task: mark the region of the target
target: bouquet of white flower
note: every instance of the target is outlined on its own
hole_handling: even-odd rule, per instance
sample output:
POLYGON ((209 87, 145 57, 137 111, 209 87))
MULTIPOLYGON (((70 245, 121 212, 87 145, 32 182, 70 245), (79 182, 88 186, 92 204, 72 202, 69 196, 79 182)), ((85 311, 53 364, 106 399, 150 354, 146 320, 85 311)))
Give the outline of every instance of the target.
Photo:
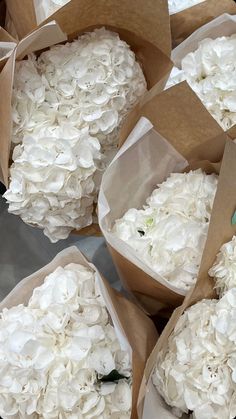
POLYGON ((201 1, 193 0, 169 0, 169 10, 171 10, 175 13, 170 15, 170 19, 172 39, 172 44, 174 48, 179 45, 186 39, 195 31, 211 21, 224 13, 227 13, 232 15, 236 14, 236 5, 234 1, 230 0, 220 0, 222 1, 210 0, 201 1))
MULTIPOLYGON (((128 32, 122 24, 122 29, 114 27, 115 32, 102 28, 86 33, 81 21, 74 22, 69 31, 74 40, 63 45, 54 45, 65 40, 66 36, 53 21, 43 26, 29 35, 19 43, 0 81, 0 89, 6 92, 7 103, 3 106, 0 125, 4 134, 2 143, 1 166, 5 183, 8 181, 8 168, 10 153, 9 143, 18 144, 13 151, 9 190, 5 196, 9 204, 9 211, 20 216, 28 224, 40 227, 53 242, 67 237, 71 230, 80 230, 96 221, 94 210, 103 170, 108 164, 118 147, 120 127, 130 111, 141 98, 147 89, 159 81, 163 87, 163 76, 171 68, 171 61, 155 45, 136 35, 136 23, 131 24, 128 32), (153 75, 153 66, 158 66, 160 62, 161 68, 153 75), (12 90, 12 78, 14 73, 14 82, 12 90), (50 49, 40 52, 50 45, 50 49), (81 35, 76 39, 76 32, 81 35), (140 63, 136 60, 140 56, 140 63)), ((123 9, 115 16, 118 21, 123 9)))
POLYGON ((205 243, 218 180, 217 172, 219 168, 211 165, 209 161, 215 161, 222 158, 225 143, 224 134, 222 138, 212 139, 207 146, 202 145, 202 153, 192 153, 192 159, 196 161, 194 165, 189 164, 176 150, 155 131, 149 121, 143 118, 139 122, 103 176, 98 202, 100 227, 110 247, 113 258, 126 288, 137 296, 139 302, 143 302, 145 309, 152 313, 158 310, 158 302, 165 306, 177 306, 196 281, 199 267, 205 243), (214 155, 211 145, 215 140, 218 156, 214 155), (116 196, 122 188, 123 199, 117 202, 116 196), (198 156, 206 162, 200 162, 198 156), (138 170, 135 163, 138 159, 138 170), (182 171, 188 167, 187 173, 182 171))
POLYGON ((100 418, 127 419, 135 416, 135 400, 140 378, 136 370, 142 368, 156 338, 155 329, 150 320, 138 309, 109 287, 92 265, 85 260, 76 248, 71 248, 61 252, 51 264, 21 282, 0 305, 1 312, 0 319, 0 372, 0 416, 5 419, 10 416, 24 419, 40 417, 45 419, 62 417, 70 419, 81 418, 100 418), (137 320, 143 338, 146 334, 145 343, 133 336, 132 330, 137 320), (119 315, 120 311, 125 309, 126 314, 132 311, 132 324, 119 315), (138 364, 132 358, 133 351, 139 357, 138 364), (138 349, 138 345, 142 345, 142 350, 138 349))
POLYGON ((27 59, 16 63, 12 103, 13 132, 12 144, 21 144, 13 149, 13 164, 10 170, 10 185, 5 197, 9 204, 9 212, 20 216, 26 223, 39 226, 52 242, 66 238, 72 229, 80 229, 92 224, 93 204, 99 184, 95 185, 94 177, 96 170, 101 170, 109 163, 110 155, 118 146, 119 128, 123 119, 146 90, 146 83, 140 66, 135 60, 135 56, 126 43, 120 40, 118 35, 103 28, 86 34, 71 43, 56 46, 43 53, 37 59, 33 54, 27 59))
POLYGON ((207 175, 199 169, 188 173, 173 173, 153 191, 151 196, 147 199, 143 209, 129 209, 120 219, 116 220, 112 230, 115 235, 132 247, 136 253, 152 270, 182 291, 187 291, 192 287, 196 280, 206 237, 217 185, 217 178, 215 174, 207 175))
POLYGON ((142 384, 139 401, 143 419, 152 417, 152 411, 164 419, 183 417, 198 419, 234 418, 236 414, 236 379, 235 370, 236 360, 235 356, 236 282, 235 270, 236 256, 236 245, 235 236, 227 243, 223 244, 214 263, 217 251, 226 237, 230 237, 235 230, 235 225, 229 222, 235 210, 235 197, 229 193, 235 186, 235 174, 234 163, 236 156, 236 146, 229 142, 226 147, 221 170, 219 182, 206 245, 202 260, 199 276, 194 290, 187 295, 182 306, 175 311, 159 340, 147 364, 145 378, 142 384), (208 276, 208 270, 213 279, 208 276), (219 296, 218 301, 216 291, 219 296))
POLYGON ((205 107, 224 130, 225 132, 236 123, 236 106, 235 98, 236 86, 234 78, 234 62, 236 54, 236 17, 224 14, 196 31, 185 41, 173 51, 172 58, 176 66, 171 74, 169 81, 167 83, 166 88, 185 80, 199 97, 205 107))

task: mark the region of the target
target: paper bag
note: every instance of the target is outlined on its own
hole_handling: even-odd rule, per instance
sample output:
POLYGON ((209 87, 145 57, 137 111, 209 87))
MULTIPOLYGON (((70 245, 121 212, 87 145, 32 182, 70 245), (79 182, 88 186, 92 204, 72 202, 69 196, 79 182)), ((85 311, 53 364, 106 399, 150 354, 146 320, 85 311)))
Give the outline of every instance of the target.
MULTIPOLYGON (((227 140, 220 173, 218 187, 215 199, 206 243, 202 259, 197 282, 193 290, 189 292, 181 306, 175 310, 167 325, 159 339, 150 357, 146 366, 142 383, 140 390, 138 404, 139 418, 148 419, 157 417, 163 419, 175 419, 176 417, 158 393, 152 382, 151 377, 158 352, 167 350, 168 339, 174 328, 179 318, 186 308, 205 298, 216 298, 216 294, 214 290, 214 280, 208 276, 208 271, 212 266, 215 260, 217 254, 221 246, 232 238, 236 233, 236 226, 231 224, 231 218, 235 211, 236 203, 235 193, 236 187, 236 146, 232 141, 227 140)), ((188 415, 184 415, 181 419, 191 417, 188 415)))
POLYGON ((173 172, 182 172, 189 164, 191 169, 201 168, 208 173, 219 172, 219 161, 222 156, 227 135, 223 133, 216 138, 210 140, 188 153, 188 161, 171 146, 153 127, 149 120, 142 118, 131 133, 127 140, 103 175, 98 201, 98 207, 99 225, 107 242, 124 287, 134 295, 143 308, 150 314, 155 314, 161 309, 168 307, 175 307, 181 303, 186 293, 180 290, 155 272, 141 260, 134 250, 111 231, 116 219, 120 219, 129 208, 141 208, 156 186, 161 183, 173 172))
POLYGON ((43 283, 46 276, 52 272, 59 266, 63 267, 70 263, 77 263, 93 269, 96 273, 96 279, 100 285, 100 289, 115 328, 116 334, 120 342, 122 349, 129 351, 132 358, 133 381, 132 396, 132 412, 131 419, 137 419, 137 414, 136 407, 138 394, 144 368, 148 357, 157 339, 157 334, 154 326, 152 322, 139 308, 129 301, 121 294, 112 288, 109 284, 99 273, 93 264, 89 263, 76 247, 70 247, 60 253, 46 266, 21 281, 0 304, 0 310, 6 307, 9 308, 19 304, 27 304, 32 294, 34 288, 39 286, 43 283))
POLYGON ((236 5, 234 0, 205 0, 204 2, 196 5, 192 7, 170 16, 172 39, 172 43, 173 47, 178 45, 182 42, 195 31, 202 26, 224 13, 232 14, 236 14, 236 5))

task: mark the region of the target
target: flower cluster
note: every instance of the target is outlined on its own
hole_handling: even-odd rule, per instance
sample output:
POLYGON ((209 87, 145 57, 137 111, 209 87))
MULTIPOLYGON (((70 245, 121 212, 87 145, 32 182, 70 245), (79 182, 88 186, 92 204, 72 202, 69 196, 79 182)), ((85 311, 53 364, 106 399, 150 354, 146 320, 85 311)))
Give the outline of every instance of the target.
POLYGON ((193 419, 218 419, 219 417, 233 419, 236 415, 236 355, 235 351, 236 339, 236 274, 236 235, 231 240, 222 246, 214 264, 208 273, 216 279, 216 288, 220 296, 220 300, 202 300, 185 311, 178 321, 173 332, 169 337, 167 351, 158 354, 156 365, 152 376, 153 382, 159 392, 163 397, 168 405, 172 407, 176 416, 181 416, 183 412, 193 411, 193 419))
POLYGON ((11 180, 9 188, 4 195, 9 205, 9 212, 21 216, 22 220, 28 224, 36 225, 44 230, 44 234, 53 242, 67 237, 72 229, 80 229, 92 223, 93 204, 95 192, 93 176, 96 171, 95 159, 99 157, 100 144, 97 139, 90 136, 86 128, 80 131, 76 129, 65 131, 58 127, 55 133, 49 129, 41 130, 41 135, 37 138, 33 136, 25 136, 22 144, 16 146, 13 153, 14 162, 10 170, 11 180))
POLYGON ((206 0, 168 0, 169 14, 171 15, 177 13, 193 6, 200 3, 204 2, 206 0))
POLYGON ((234 418, 236 414, 236 356, 235 352, 236 338, 236 288, 232 288, 219 300, 203 300, 186 310, 179 320, 169 340, 166 354, 160 353, 152 377, 155 386, 168 405, 172 407, 175 414, 181 417, 183 412, 193 411, 193 419, 203 419, 234 418))
POLYGON ((200 170, 187 173, 177 173, 173 174, 155 190, 147 200, 147 205, 142 209, 129 209, 123 217, 115 222, 113 232, 121 239, 128 243, 145 263, 155 272, 180 289, 186 291, 192 286, 196 279, 205 242, 218 179, 216 175, 207 175, 200 170))
POLYGON ((119 128, 123 119, 146 89, 146 83, 140 66, 135 60, 135 55, 128 46, 117 34, 101 28, 81 36, 71 43, 54 46, 37 57, 33 53, 25 60, 16 63, 12 105, 13 129, 12 142, 20 145, 14 149, 10 185, 5 197, 10 204, 9 211, 20 216, 25 222, 43 228, 46 235, 53 241, 66 237, 73 228, 79 229, 92 223, 93 203, 96 199, 97 190, 99 186, 99 174, 104 170, 117 146, 119 128))
POLYGON ((232 288, 236 287, 236 236, 234 236, 231 241, 227 242, 228 243, 223 244, 218 254, 215 262, 213 266, 209 271, 210 276, 214 277, 216 284, 216 290, 220 297, 227 291, 232 288))
POLYGON ((229 37, 220 37, 216 39, 211 39, 207 38, 200 42, 197 50, 186 55, 182 60, 181 71, 174 79, 169 81, 169 86, 178 83, 180 79, 185 79, 200 99, 206 108, 225 131, 232 127, 236 122, 236 91, 235 70, 236 44, 236 34, 229 37))
POLYGON ((68 419, 89 418, 106 419, 129 419, 131 412, 131 388, 132 384, 130 355, 121 349, 100 291, 98 282, 93 271, 81 265, 75 264, 70 264, 63 268, 59 267, 47 277, 43 285, 35 289, 27 307, 21 305, 8 309, 4 309, 0 316, 0 414, 3 419, 10 417, 35 419, 39 417, 43 419, 52 419, 61 418, 68 419))

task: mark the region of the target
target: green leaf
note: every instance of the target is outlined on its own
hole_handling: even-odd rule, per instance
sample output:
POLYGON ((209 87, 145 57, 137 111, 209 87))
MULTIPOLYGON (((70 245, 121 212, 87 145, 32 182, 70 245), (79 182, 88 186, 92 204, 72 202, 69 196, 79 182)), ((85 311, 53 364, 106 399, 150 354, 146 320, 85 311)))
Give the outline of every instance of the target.
POLYGON ((114 369, 107 375, 105 375, 99 379, 97 380, 100 382, 113 382, 118 381, 122 379, 126 379, 128 378, 122 375, 115 369, 114 369))
POLYGON ((232 225, 236 225, 236 211, 235 211, 232 217, 231 222, 232 225))
POLYGON ((146 225, 149 227, 151 227, 153 225, 154 219, 152 218, 148 218, 146 221, 146 225))

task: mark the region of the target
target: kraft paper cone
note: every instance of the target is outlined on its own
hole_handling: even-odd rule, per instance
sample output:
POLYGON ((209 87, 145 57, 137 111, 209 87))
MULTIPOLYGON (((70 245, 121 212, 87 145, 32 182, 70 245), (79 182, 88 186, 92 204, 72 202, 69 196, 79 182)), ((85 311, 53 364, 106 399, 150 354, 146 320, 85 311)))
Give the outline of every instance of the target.
POLYGON ((108 244, 114 262, 118 271, 124 287, 128 290, 146 312, 153 315, 163 309, 178 306, 183 300, 185 293, 156 273, 142 261, 131 247, 112 233, 112 228, 116 220, 122 217, 129 208, 141 208, 156 186, 164 181, 171 173, 198 169, 200 168, 207 173, 219 173, 220 165, 227 136, 224 132, 214 138, 206 141, 187 154, 188 161, 171 146, 153 127, 149 120, 141 118, 103 176, 98 201, 98 209, 99 225, 108 244), (123 199, 116 199, 119 195, 123 199))
MULTIPOLYGON (((216 18, 210 22, 204 25, 198 29, 193 33, 183 42, 172 51, 171 57, 175 66, 179 69, 181 69, 181 64, 184 57, 188 54, 198 49, 198 46, 201 41, 207 38, 215 39, 222 36, 230 36, 236 33, 236 16, 225 13, 216 18)), ((228 132, 230 136, 233 134, 233 127, 228 132)), ((234 7, 236 13, 236 3, 234 3, 234 7)), ((201 106, 206 109, 201 101, 201 106)), ((195 108, 193 112, 195 113, 195 108)), ((210 117, 212 118, 209 112, 210 117)), ((177 85, 173 87, 177 87, 177 85)))
POLYGON ((205 108, 199 99, 185 81, 156 95, 155 86, 134 109, 129 115, 122 126, 120 138, 121 146, 141 117, 145 117, 149 119, 153 126, 162 136, 168 140, 175 149, 185 157, 186 157, 193 148, 218 135, 222 134, 223 130, 205 108))
MULTIPOLYGON (((182 59, 189 53, 195 51, 198 47, 199 43, 206 38, 210 38, 215 39, 222 36, 230 36, 236 33, 236 16, 225 13, 215 18, 215 19, 210 22, 204 25, 199 28, 193 33, 183 42, 173 50, 171 56, 175 66, 180 68, 182 59)), ((236 14, 236 3, 234 3, 235 12, 236 14)))
MULTIPOLYGON (((179 318, 186 309, 192 305, 203 299, 216 298, 216 294, 214 288, 214 280, 208 275, 208 271, 212 266, 221 246, 232 238, 236 233, 236 226, 231 224, 231 218, 235 211, 236 203, 235 194, 231 192, 236 190, 236 146, 232 141, 227 140, 220 173, 218 187, 215 199, 206 243, 202 259, 197 282, 193 290, 189 292, 181 306, 175 310, 167 325, 159 339, 148 361, 146 366, 142 383, 140 390, 138 404, 139 418, 146 419, 154 417, 161 417, 161 419, 175 419, 176 417, 160 396, 152 383, 151 376, 155 363, 157 355, 160 351, 166 351, 170 334, 172 333, 179 318)), ((189 418, 189 415, 184 415, 183 418, 189 418)))
POLYGON ((33 290, 44 282, 45 277, 55 270, 59 266, 63 267, 70 263, 77 263, 91 268, 95 271, 102 295, 104 299, 112 320, 118 338, 123 349, 128 350, 132 356, 133 375, 132 402, 132 419, 137 419, 137 412, 136 408, 139 389, 143 374, 144 367, 157 339, 157 334, 153 323, 139 308, 129 301, 121 294, 112 288, 106 280, 99 274, 94 265, 88 262, 79 250, 75 247, 71 247, 61 252, 46 266, 21 281, 0 304, 0 310, 6 307, 9 308, 19 304, 27 304, 32 294, 33 290))
MULTIPOLYGON (((73 36, 87 28, 99 25, 108 25, 130 31, 153 44, 165 53, 169 55, 171 50, 171 42, 168 6, 166 0, 131 0, 127 2, 126 0, 72 0, 61 8, 41 24, 43 24, 52 20, 56 20, 61 27, 63 31, 73 36)), ((22 38, 37 27, 34 2, 33 0, 6 0, 7 7, 10 15, 16 27, 20 39, 22 38)))
POLYGON ((192 7, 170 16, 172 39, 173 48, 174 47, 180 44, 196 30, 207 23, 224 13, 232 14, 236 14, 236 5, 234 0, 207 0, 202 3, 196 5, 192 7))

